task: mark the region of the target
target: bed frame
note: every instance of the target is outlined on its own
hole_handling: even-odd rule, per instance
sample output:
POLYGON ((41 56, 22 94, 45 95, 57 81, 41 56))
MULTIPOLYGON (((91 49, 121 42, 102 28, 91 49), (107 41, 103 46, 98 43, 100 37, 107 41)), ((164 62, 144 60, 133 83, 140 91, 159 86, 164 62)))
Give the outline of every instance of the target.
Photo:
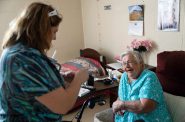
POLYGON ((107 75, 106 66, 106 60, 105 56, 101 55, 100 53, 93 49, 89 48, 84 48, 86 49, 80 49, 80 56, 82 57, 91 58, 98 61, 99 63, 100 61, 100 63, 105 70, 105 71, 107 75))

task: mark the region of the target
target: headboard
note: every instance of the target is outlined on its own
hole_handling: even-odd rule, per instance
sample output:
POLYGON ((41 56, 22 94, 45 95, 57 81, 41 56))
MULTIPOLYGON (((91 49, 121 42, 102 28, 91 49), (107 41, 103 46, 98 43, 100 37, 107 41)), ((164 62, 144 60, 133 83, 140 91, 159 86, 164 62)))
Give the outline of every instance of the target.
POLYGON ((89 48, 84 48, 86 49, 80 49, 80 56, 82 57, 91 58, 97 60, 99 62, 100 62, 104 69, 106 69, 106 60, 105 56, 101 55, 100 53, 93 49, 89 48))

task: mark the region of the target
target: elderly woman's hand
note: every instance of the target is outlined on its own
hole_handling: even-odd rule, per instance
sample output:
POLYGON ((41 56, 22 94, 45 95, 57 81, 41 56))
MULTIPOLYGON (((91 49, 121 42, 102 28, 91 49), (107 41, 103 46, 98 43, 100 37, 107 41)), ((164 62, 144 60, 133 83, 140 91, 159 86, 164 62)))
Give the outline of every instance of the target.
POLYGON ((124 114, 124 106, 125 102, 118 99, 113 103, 112 107, 113 109, 113 113, 116 113, 122 115, 124 114))

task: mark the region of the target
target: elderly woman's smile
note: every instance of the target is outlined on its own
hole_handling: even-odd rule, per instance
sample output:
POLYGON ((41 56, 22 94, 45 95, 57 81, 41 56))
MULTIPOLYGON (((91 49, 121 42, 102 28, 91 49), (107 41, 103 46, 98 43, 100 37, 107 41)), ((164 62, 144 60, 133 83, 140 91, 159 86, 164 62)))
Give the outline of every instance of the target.
POLYGON ((136 60, 136 59, 133 55, 129 54, 127 55, 125 55, 122 60, 123 69, 126 73, 127 72, 128 77, 130 80, 131 81, 137 79, 141 72, 142 72, 143 68, 143 64, 136 60))

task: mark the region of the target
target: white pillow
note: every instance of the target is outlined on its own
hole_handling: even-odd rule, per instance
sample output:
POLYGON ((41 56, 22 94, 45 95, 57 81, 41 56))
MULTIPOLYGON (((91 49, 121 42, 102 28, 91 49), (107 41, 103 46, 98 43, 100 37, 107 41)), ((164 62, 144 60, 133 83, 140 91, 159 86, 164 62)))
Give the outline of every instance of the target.
POLYGON ((185 122, 185 97, 179 96, 177 96, 164 92, 164 94, 168 107, 169 110, 173 119, 173 122, 185 122))

